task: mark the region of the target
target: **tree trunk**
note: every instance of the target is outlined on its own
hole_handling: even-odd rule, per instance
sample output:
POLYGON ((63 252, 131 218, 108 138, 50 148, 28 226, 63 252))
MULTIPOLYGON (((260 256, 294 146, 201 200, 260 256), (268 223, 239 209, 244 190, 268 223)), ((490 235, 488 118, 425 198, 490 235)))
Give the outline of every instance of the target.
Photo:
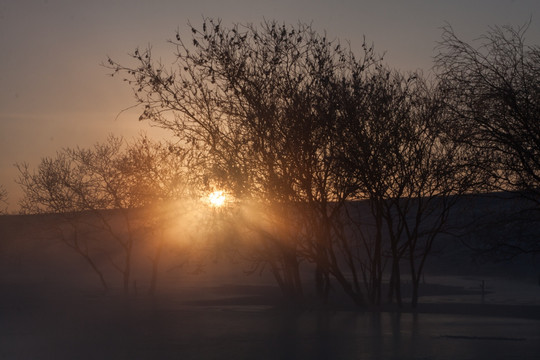
POLYGON ((391 303, 395 299, 397 305, 400 309, 402 306, 401 283, 399 261, 394 259, 392 263, 392 269, 389 287, 389 291, 388 298, 391 303))
POLYGON ((361 307, 365 307, 366 303, 363 295, 359 292, 354 291, 353 287, 352 286, 349 281, 345 278, 341 272, 337 271, 333 272, 334 276, 336 279, 340 284, 347 295, 352 299, 356 306, 361 307))
POLYGON ((370 300, 372 305, 380 305, 381 295, 381 286, 382 264, 381 253, 382 255, 382 218, 380 209, 377 209, 376 220, 376 240, 371 271, 371 293, 370 300))
POLYGON ((123 275, 123 287, 124 295, 128 295, 129 293, 129 289, 131 273, 131 258, 132 248, 131 244, 128 244, 126 251, 125 265, 122 273, 123 275))
POLYGON ((158 273, 159 267, 159 263, 161 258, 164 242, 163 238, 162 236, 158 245, 155 256, 152 260, 152 270, 150 287, 149 292, 150 295, 155 295, 157 284, 158 273))
POLYGON ((419 293, 418 295, 419 283, 419 278, 413 278, 412 281, 412 294, 411 305, 414 310, 417 307, 418 303, 418 299, 419 293))
POLYGON ((85 256, 85 258, 99 278, 102 286, 105 293, 108 292, 108 286, 102 272, 99 270, 97 266, 94 262, 89 256, 85 256))
POLYGON ((284 272, 287 285, 289 292, 289 296, 293 303, 301 303, 303 300, 303 292, 299 270, 299 266, 298 259, 294 250, 288 249, 284 249, 283 260, 284 268, 284 272))

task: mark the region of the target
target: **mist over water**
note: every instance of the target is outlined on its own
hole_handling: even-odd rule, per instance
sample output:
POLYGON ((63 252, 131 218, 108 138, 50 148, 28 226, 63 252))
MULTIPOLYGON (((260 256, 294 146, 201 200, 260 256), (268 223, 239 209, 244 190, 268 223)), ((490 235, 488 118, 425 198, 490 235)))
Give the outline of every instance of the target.
POLYGON ((18 305, 22 311, 16 311, 2 302, 3 323, 0 334, 1 356, 5 358, 40 358, 44 353, 49 358, 66 358, 93 359, 97 358, 162 359, 180 358, 185 359, 245 358, 272 359, 474 359, 506 359, 510 358, 535 359, 540 349, 540 321, 514 318, 476 317, 456 315, 336 311, 322 312, 313 311, 293 312, 272 308, 246 305, 220 306, 152 306, 141 298, 127 302, 123 299, 99 298, 61 291, 54 294, 42 293, 39 301, 27 299, 18 305))

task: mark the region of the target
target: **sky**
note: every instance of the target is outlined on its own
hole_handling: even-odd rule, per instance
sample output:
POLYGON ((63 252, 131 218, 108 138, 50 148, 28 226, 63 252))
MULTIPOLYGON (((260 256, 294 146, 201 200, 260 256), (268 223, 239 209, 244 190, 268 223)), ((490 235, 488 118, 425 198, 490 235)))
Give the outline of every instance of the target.
POLYGON ((19 174, 14 164, 25 162, 35 168, 43 157, 55 155, 56 151, 66 147, 87 147, 104 140, 110 133, 130 139, 142 131, 158 139, 169 134, 138 121, 137 109, 121 112, 134 104, 131 88, 117 78, 108 77, 109 70, 100 65, 109 57, 120 62, 129 60, 127 53, 152 45, 154 55, 166 57, 173 51, 166 41, 173 38, 177 30, 186 38, 190 37, 188 23, 200 26, 203 17, 220 18, 225 26, 235 23, 259 24, 266 19, 288 24, 311 23, 316 30, 327 33, 327 37, 349 42, 358 53, 363 37, 375 46, 375 51, 385 54, 386 62, 392 67, 406 71, 418 69, 429 72, 443 25, 450 25, 463 40, 472 41, 495 25, 522 25, 531 21, 526 37, 530 44, 540 44, 540 1, 536 0, 297 0, 154 0, 150 1, 136 0, 0 0, 0 183, 8 192, 9 211, 16 211, 21 192, 15 180, 19 174))

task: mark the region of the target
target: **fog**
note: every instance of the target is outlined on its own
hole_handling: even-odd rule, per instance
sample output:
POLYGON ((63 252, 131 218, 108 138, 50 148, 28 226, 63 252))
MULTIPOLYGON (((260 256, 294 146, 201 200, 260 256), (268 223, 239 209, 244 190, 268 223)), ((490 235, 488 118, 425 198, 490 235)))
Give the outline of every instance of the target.
MULTIPOLYGON (((139 249, 133 259, 133 279, 128 296, 122 293, 121 276, 110 264, 110 253, 97 259, 111 288, 105 294, 94 272, 79 256, 52 234, 59 217, 51 215, 28 216, 2 216, 0 229, 2 241, 0 287, 3 295, 0 299, 0 358, 41 359, 55 358, 178 359, 252 358, 267 359, 487 359, 508 358, 535 359, 540 350, 540 288, 533 275, 534 268, 524 266, 524 261, 496 265, 501 271, 472 264, 467 256, 457 255, 459 247, 449 256, 435 255, 427 270, 422 286, 419 307, 415 312, 407 306, 400 312, 388 304, 379 308, 357 309, 340 291, 333 291, 331 297, 332 306, 324 309, 309 305, 301 309, 286 306, 278 287, 268 272, 246 274, 246 264, 221 256, 211 256, 203 264, 186 262, 174 251, 168 251, 161 264, 156 293, 149 296, 150 248, 138 243, 139 249), (448 270, 447 263, 457 265, 453 270, 448 270)), ((313 295, 313 283, 306 277, 306 298, 313 295)), ((403 296, 407 299, 407 280, 405 276, 403 296)))

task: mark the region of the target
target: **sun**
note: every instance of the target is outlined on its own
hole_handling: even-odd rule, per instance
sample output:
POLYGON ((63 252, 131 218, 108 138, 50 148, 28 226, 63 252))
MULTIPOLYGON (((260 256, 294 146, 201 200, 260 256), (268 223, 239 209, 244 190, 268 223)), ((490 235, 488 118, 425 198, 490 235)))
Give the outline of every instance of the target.
POLYGON ((225 195, 224 191, 214 191, 208 195, 208 200, 211 206, 218 208, 223 206, 225 204, 226 200, 226 195, 225 195))

